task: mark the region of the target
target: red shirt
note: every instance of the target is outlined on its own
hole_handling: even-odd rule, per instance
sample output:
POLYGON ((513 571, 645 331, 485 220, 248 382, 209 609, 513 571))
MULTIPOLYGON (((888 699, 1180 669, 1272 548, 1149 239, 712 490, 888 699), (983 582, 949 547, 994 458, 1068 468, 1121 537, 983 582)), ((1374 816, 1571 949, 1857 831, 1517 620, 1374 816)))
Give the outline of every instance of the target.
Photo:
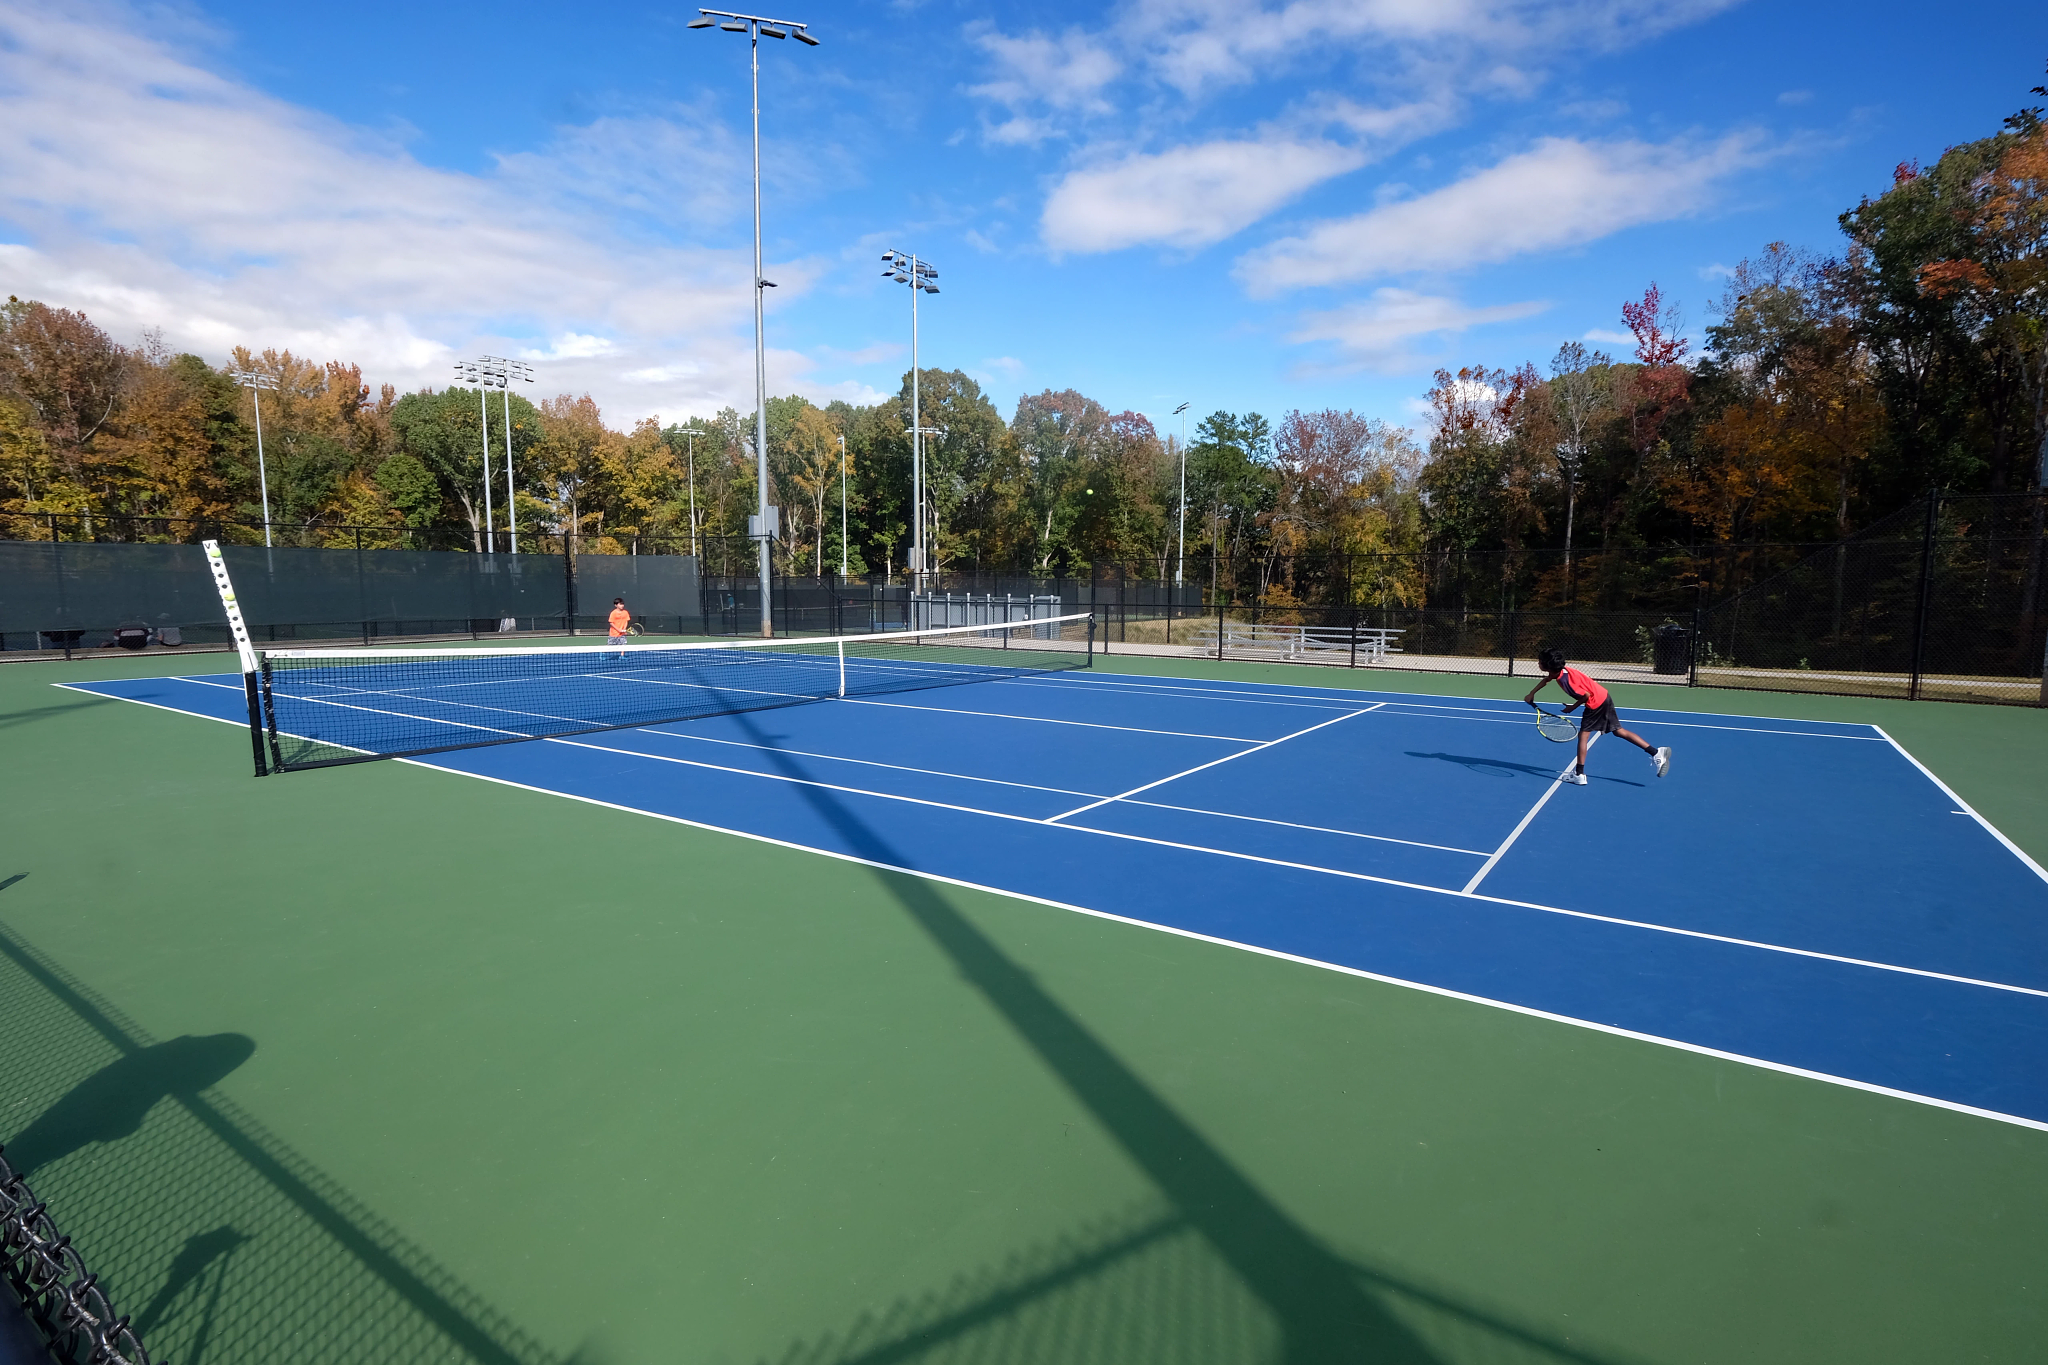
POLYGON ((1559 673, 1557 681, 1567 694, 1585 705, 1586 709, 1597 709, 1609 701, 1609 693, 1604 687, 1579 670, 1567 666, 1559 673))

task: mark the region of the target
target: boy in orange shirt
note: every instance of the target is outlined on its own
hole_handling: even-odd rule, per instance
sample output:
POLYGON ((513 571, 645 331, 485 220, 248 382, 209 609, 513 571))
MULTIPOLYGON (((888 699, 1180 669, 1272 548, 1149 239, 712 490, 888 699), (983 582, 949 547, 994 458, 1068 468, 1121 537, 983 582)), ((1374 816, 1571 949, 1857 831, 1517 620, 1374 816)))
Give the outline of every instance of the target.
POLYGON ((1524 700, 1533 707, 1537 705, 1535 698, 1545 685, 1555 682, 1572 703, 1563 708, 1565 714, 1581 706, 1585 707, 1577 739, 1577 763, 1569 780, 1578 785, 1588 784, 1584 769, 1587 750, 1593 733, 1612 733, 1644 750, 1651 757, 1657 776, 1661 778, 1669 772, 1671 752, 1669 747, 1656 747, 1621 725, 1610 695, 1604 687, 1579 670, 1570 668, 1561 652, 1555 649, 1543 649, 1538 656, 1538 664, 1546 676, 1533 687, 1524 700))
MULTIPOLYGON (((631 617, 622 598, 615 598, 613 607, 608 617, 609 632, 608 645, 624 646, 629 631, 631 617)), ((623 647, 620 656, 624 657, 623 647)))

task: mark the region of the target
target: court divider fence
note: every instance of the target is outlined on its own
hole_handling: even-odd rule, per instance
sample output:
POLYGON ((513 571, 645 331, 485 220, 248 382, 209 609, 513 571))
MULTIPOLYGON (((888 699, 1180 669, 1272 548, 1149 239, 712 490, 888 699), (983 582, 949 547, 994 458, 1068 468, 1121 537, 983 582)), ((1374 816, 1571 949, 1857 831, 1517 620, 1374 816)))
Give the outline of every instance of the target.
MULTIPOLYGON (((2048 635, 2047 492, 1927 497, 1839 543, 1633 547, 1609 551, 1191 554, 1178 584, 1170 560, 1100 563, 1060 576, 953 565, 912 582, 903 574, 777 575, 767 585, 777 634, 857 634, 1093 611, 1107 650, 1424 671, 1528 675, 1538 650, 1553 646, 1603 680, 2042 705, 2048 635)), ((753 575, 699 570, 745 564, 726 538, 701 537, 699 556, 673 538, 577 540, 525 533, 520 554, 477 552, 471 529, 288 527, 265 549, 261 525, 0 513, 0 556, 0 658, 158 647, 227 648, 227 631, 195 538, 219 531, 258 645, 600 632, 614 597, 623 597, 643 630, 657 635, 740 635, 759 629, 761 585, 753 575)))

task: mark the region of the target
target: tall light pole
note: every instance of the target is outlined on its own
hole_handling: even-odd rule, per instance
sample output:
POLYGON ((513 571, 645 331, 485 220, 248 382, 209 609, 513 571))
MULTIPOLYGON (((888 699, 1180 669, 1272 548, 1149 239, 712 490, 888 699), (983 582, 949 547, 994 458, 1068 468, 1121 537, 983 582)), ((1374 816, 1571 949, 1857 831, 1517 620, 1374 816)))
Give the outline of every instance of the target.
POLYGON ((705 30, 716 23, 720 30, 747 34, 750 44, 752 91, 754 243, 753 291, 757 398, 756 447, 758 510, 751 533, 757 542, 761 608, 760 635, 766 639, 773 636, 771 589, 771 540, 774 530, 770 517, 766 421, 765 416, 765 351, 763 327, 763 289, 775 286, 763 278, 760 173, 759 68, 759 38, 764 35, 780 40, 793 35, 806 46, 818 46, 802 23, 700 8, 697 16, 686 27, 705 30))
POLYGON ((847 524, 847 461, 845 436, 841 433, 838 437, 841 468, 841 559, 840 576, 842 580, 847 576, 848 568, 847 524))
POLYGON ((276 391, 279 383, 275 377, 252 370, 235 369, 227 372, 238 384, 251 390, 254 405, 259 464, 259 480, 266 548, 272 548, 271 519, 267 493, 267 472, 264 455, 260 408, 260 392, 264 390, 276 391))
POLYGON ((1177 517, 1178 523, 1178 554, 1176 568, 1175 583, 1178 588, 1184 581, 1186 473, 1187 462, 1186 413, 1190 403, 1184 401, 1171 413, 1182 418, 1182 438, 1180 452, 1180 473, 1177 517))
POLYGON ((688 487, 689 491, 689 516, 691 557, 698 557, 698 523, 694 492, 694 437, 699 434, 712 434, 699 431, 694 420, 690 425, 680 429, 686 437, 688 487))
POLYGON ((494 374, 482 361, 464 361, 453 365, 459 378, 478 387, 482 430, 481 451, 483 509, 484 551, 488 554, 495 554, 495 535, 492 496, 491 454, 488 433, 487 389, 495 382, 502 382, 501 376, 494 374))
POLYGON ((891 250, 883 253, 886 277, 910 287, 912 294, 912 320, 913 344, 911 433, 913 440, 913 499, 914 509, 910 568, 913 576, 913 592, 921 588, 928 557, 926 538, 922 458, 922 438, 927 429, 922 425, 919 395, 918 328, 918 294, 923 293, 937 294, 940 289, 934 284, 938 271, 912 254, 891 250))
POLYGON ((513 380, 530 383, 535 382, 531 366, 508 358, 486 356, 478 358, 479 371, 493 379, 501 390, 501 415, 505 436, 506 496, 511 554, 518 554, 518 542, 516 516, 516 486, 514 478, 512 439, 509 415, 509 383, 513 380))

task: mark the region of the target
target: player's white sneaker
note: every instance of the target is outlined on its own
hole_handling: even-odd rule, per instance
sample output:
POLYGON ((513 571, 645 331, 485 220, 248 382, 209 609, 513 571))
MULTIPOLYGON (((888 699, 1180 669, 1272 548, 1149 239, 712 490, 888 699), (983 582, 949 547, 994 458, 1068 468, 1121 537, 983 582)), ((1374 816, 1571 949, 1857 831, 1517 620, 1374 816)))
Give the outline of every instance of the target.
POLYGON ((1661 778, 1667 775, 1670 768, 1671 756, 1671 749, 1667 747, 1659 747, 1653 752, 1652 757, 1657 776, 1661 778))
POLYGON ((1588 778, 1582 769, 1573 771, 1570 781, 1577 785, 1588 785, 1588 778))

